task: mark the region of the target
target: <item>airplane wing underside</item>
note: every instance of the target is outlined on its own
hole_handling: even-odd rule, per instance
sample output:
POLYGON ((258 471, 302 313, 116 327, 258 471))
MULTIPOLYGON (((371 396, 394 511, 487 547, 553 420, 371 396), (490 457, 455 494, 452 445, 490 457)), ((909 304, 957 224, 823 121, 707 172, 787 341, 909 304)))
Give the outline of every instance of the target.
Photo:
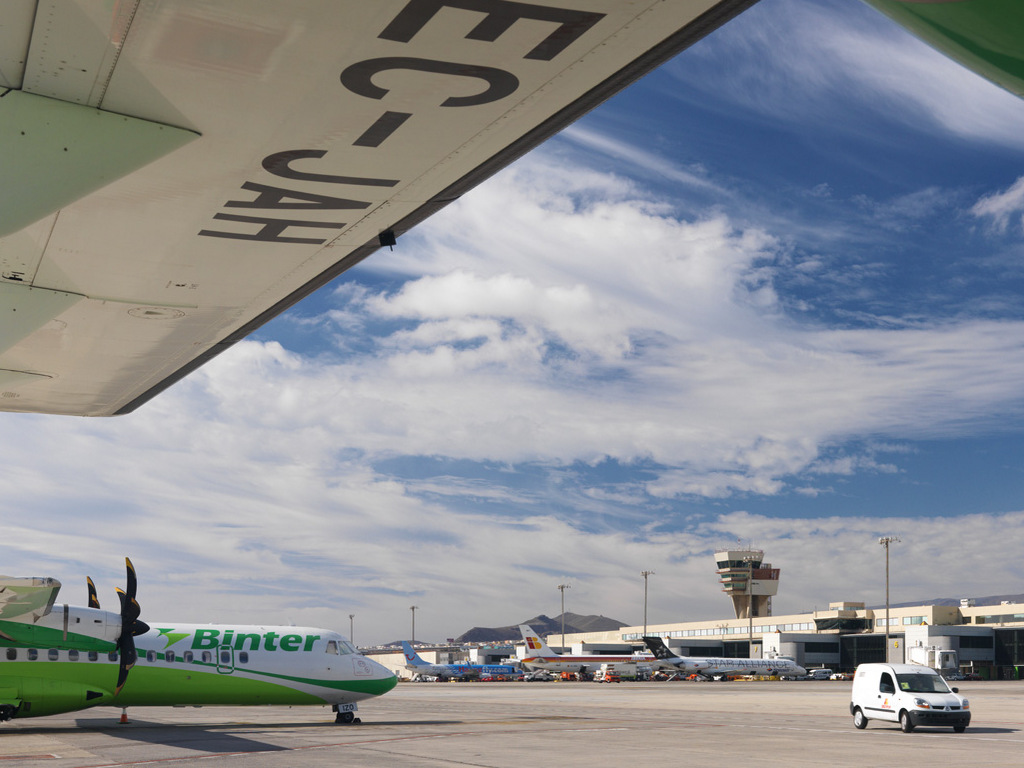
POLYGON ((95 416, 128 413, 306 295, 447 204, 629 83, 757 0, 310 0, 118 0, 8 0, 0 30, 0 369, 0 409, 95 416))
POLYGON ((3 622, 14 621, 31 623, 37 621, 51 611, 61 584, 58 580, 50 578, 14 578, 0 575, 0 636, 3 636, 2 627, 3 622))

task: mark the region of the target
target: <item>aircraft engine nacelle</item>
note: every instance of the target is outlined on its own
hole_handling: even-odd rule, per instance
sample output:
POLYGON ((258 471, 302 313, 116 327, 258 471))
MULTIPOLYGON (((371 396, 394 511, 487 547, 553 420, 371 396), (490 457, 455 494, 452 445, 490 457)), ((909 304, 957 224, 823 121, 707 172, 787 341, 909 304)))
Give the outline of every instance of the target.
POLYGON ((12 621, 4 630, 21 644, 41 648, 76 649, 80 651, 94 651, 108 652, 116 650, 116 643, 121 630, 121 616, 117 613, 100 609, 59 604, 35 624, 24 624, 17 628, 12 621), (11 634, 16 629, 24 635, 11 634))
POLYGON ((111 692, 98 687, 65 680, 34 677, 5 676, 0 691, 0 708, 6 714, 16 717, 30 717, 58 714, 75 711, 98 705, 110 704, 113 698, 111 692))

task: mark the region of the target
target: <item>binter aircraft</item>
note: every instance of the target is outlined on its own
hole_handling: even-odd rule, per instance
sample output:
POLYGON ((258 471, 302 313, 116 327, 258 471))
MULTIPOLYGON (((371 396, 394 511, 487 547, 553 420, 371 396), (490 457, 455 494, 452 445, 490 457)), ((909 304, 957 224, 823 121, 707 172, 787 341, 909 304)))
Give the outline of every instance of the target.
MULTIPOLYGON (((303 298, 447 205, 618 91, 754 4, 755 0, 309 0, 301 2, 234 0, 7 0, 0 29, 0 386, 1 410, 99 416, 129 413, 303 298)), ((866 0, 931 43, 1018 95, 1024 94, 1024 3, 1017 0, 866 0)))
POLYGON ((0 577, 0 720, 51 715, 101 706, 304 705, 330 705, 338 723, 359 722, 355 714, 360 701, 381 695, 395 687, 396 677, 383 666, 361 655, 343 636, 329 630, 308 627, 187 624, 168 622, 149 624, 139 619, 135 570, 128 559, 126 590, 118 589, 120 612, 102 610, 90 579, 88 607, 54 605, 61 583, 54 579, 0 577))

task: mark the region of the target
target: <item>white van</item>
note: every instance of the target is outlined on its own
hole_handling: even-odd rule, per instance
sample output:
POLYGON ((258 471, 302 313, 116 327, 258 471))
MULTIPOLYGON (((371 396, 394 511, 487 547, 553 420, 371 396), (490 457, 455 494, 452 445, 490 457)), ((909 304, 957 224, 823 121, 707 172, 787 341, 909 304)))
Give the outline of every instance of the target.
POLYGON ((958 733, 963 732, 970 723, 971 717, 968 699, 958 695, 958 688, 950 689, 943 678, 933 669, 921 665, 871 663, 858 665, 853 681, 850 708, 856 729, 866 728, 869 719, 898 722, 903 732, 908 733, 918 726, 948 726, 958 733))
POLYGON ((807 669, 807 679, 814 680, 829 680, 834 672, 830 669, 824 668, 826 669, 807 669))

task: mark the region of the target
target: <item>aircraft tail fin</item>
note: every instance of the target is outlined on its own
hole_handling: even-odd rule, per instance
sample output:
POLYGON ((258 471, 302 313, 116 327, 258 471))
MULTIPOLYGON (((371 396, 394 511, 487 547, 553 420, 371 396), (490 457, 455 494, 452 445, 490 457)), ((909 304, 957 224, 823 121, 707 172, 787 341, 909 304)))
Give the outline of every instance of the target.
POLYGON ((418 654, 407 641, 402 641, 401 644, 406 662, 408 665, 423 666, 429 666, 418 654))
POLYGON ((557 655, 549 647, 542 638, 527 625, 520 625, 520 630, 522 634, 528 653, 537 653, 544 656, 552 656, 557 655))
POLYGON ((644 636, 642 639, 649 649, 654 655, 656 659, 668 659, 676 657, 669 649, 664 642, 662 638, 658 637, 654 637, 644 636))

